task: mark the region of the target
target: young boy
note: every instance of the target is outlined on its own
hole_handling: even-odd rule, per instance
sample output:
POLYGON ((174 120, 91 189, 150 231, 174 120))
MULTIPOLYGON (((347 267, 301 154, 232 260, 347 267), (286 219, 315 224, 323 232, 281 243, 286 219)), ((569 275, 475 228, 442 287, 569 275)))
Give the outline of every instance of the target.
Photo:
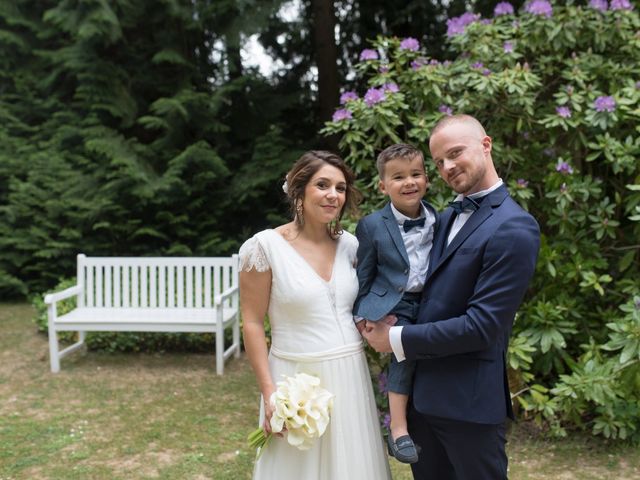
MULTIPOLYGON (((434 232, 438 217, 434 208, 422 200, 429 186, 422 153, 414 147, 406 144, 396 144, 387 148, 378 155, 376 164, 380 179, 379 186, 382 193, 389 196, 390 202, 383 208, 363 218, 357 225, 356 233, 359 243, 357 254, 357 272, 359 283, 359 291, 354 307, 354 317, 360 332, 365 326, 366 321, 384 320, 387 315, 395 315, 398 320, 396 325, 414 324, 428 267, 434 232)), ((418 459, 418 452, 407 430, 406 412, 415 364, 407 361, 398 363, 392 355, 388 376, 389 401, 391 421, 388 442, 390 453, 398 460, 404 463, 415 463, 418 459)))

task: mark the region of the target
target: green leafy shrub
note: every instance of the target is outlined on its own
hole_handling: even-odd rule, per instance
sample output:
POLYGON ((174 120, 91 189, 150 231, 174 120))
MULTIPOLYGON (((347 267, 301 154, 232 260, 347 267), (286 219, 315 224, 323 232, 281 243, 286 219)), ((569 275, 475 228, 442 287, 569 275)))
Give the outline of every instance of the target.
MULTIPOLYGON (((508 360, 513 389, 524 415, 548 426, 554 434, 563 435, 567 427, 585 429, 612 439, 640 439, 640 191, 640 16, 628 1, 592 2, 588 6, 529 1, 520 14, 497 12, 494 18, 483 20, 470 13, 448 21, 449 62, 423 56, 415 40, 378 37, 357 67, 357 75, 368 80, 367 94, 350 93, 323 132, 337 134, 365 194, 364 212, 378 208, 384 201, 376 189, 375 154, 391 143, 406 141, 428 151, 428 134, 440 117, 453 113, 469 113, 480 119, 494 140, 494 160, 513 197, 538 219, 543 233, 536 275, 515 323, 508 360)), ((433 184, 428 197, 437 207, 444 207, 453 194, 438 177, 435 167, 427 161, 433 184)))

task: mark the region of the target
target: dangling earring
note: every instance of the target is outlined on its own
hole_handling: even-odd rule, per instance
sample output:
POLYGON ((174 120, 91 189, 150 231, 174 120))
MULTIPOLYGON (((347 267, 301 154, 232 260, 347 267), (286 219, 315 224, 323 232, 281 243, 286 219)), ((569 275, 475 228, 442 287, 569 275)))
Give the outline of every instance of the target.
POLYGON ((304 224, 304 215, 302 202, 303 201, 299 200, 296 203, 296 217, 295 219, 298 226, 302 227, 304 224))

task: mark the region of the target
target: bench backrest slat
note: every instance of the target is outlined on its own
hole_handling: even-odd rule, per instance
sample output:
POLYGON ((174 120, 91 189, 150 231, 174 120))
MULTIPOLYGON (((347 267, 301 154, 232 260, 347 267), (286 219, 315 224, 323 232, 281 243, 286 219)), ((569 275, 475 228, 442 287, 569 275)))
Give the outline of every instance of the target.
POLYGON ((85 301, 87 307, 95 307, 94 300, 94 276, 95 278, 94 271, 94 266, 87 266, 85 276, 86 274, 86 291, 87 293, 85 301))
POLYGON ((169 287, 167 291, 167 307, 175 307, 176 298, 174 294, 170 294, 169 292, 175 292, 175 276, 172 268, 167 268, 167 274, 169 281, 169 287))
POLYGON ((211 308, 214 297, 232 286, 237 286, 238 266, 237 254, 231 257, 143 257, 139 258, 119 257, 88 257, 78 254, 78 284, 84 287, 83 292, 78 299, 78 305, 90 307, 189 308, 211 308))
POLYGON ((104 266, 104 307, 112 307, 112 271, 113 267, 109 266, 104 266))
MULTIPOLYGON (((103 267, 95 267, 95 286, 96 292, 104 292, 103 285, 102 277, 103 267)), ((95 307, 104 307, 103 300, 103 295, 95 295, 95 307)))
POLYGON ((212 284, 212 266, 205 266, 204 277, 204 308, 210 308, 212 304, 212 296, 211 292, 212 284))
POLYGON ((167 290, 166 283, 166 267, 162 266, 158 268, 158 307, 165 308, 167 304, 166 299, 167 295, 166 294, 167 290))
POLYGON ((187 308, 193 308, 193 267, 185 267, 186 275, 186 291, 185 302, 187 308))
POLYGON ((175 270, 177 272, 176 279, 176 303, 178 308, 184 308, 184 269, 176 265, 175 270))
POLYGON ((194 308, 202 308, 202 271, 203 267, 197 265, 194 270, 195 278, 194 277, 195 297, 195 303, 194 308))
POLYGON ((153 308, 157 307, 157 289, 156 285, 157 275, 157 266, 149 266, 149 298, 148 305, 153 308))
POLYGON ((130 289, 130 275, 127 267, 122 266, 119 273, 121 274, 122 278, 122 307, 130 307, 130 297, 129 293, 130 289))
POLYGON ((114 279, 113 284, 114 288, 113 303, 115 305, 122 305, 121 294, 121 277, 122 267, 117 265, 113 267, 113 273, 114 279))
MULTIPOLYGON (((85 265, 86 256, 83 254, 77 254, 77 273, 76 280, 77 284, 81 287, 81 291, 86 292, 87 290, 86 288, 85 265)), ((77 296, 77 307, 84 307, 86 295, 82 294, 77 296)))

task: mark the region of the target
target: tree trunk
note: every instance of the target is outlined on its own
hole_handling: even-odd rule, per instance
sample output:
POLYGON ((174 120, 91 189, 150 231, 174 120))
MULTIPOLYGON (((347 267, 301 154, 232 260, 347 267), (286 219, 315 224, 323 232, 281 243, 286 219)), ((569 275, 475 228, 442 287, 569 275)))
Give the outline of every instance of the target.
MULTIPOLYGON (((318 70, 318 86, 319 120, 323 123, 331 119, 333 113, 338 104, 339 96, 339 85, 337 63, 337 48, 335 40, 335 27, 336 23, 333 0, 312 0, 311 3, 313 23, 314 53, 316 63, 318 70)), ((329 137, 326 146, 333 149, 337 149, 337 138, 329 137)))
POLYGON ((243 68, 241 60, 239 35, 238 32, 228 33, 225 37, 226 43, 225 49, 226 51, 226 59, 228 63, 227 66, 229 78, 232 81, 242 77, 243 73, 243 68))

